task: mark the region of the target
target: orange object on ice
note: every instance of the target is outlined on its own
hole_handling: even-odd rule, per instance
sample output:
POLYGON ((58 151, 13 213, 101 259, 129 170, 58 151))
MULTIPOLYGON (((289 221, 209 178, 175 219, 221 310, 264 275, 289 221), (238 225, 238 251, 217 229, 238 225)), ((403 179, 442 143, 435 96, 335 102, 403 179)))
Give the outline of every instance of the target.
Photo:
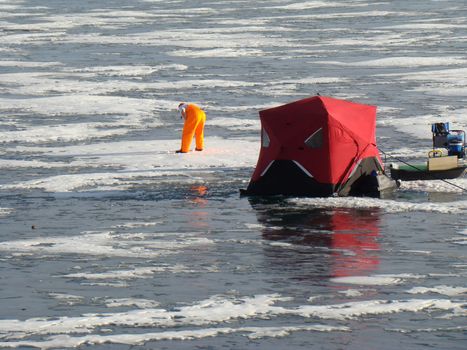
POLYGON ((194 136, 196 143, 196 151, 202 151, 204 147, 204 128, 206 117, 205 113, 200 107, 195 104, 189 103, 191 104, 181 103, 178 108, 180 113, 184 119, 184 125, 182 135, 181 150, 176 152, 186 153, 190 151, 191 144, 194 136))

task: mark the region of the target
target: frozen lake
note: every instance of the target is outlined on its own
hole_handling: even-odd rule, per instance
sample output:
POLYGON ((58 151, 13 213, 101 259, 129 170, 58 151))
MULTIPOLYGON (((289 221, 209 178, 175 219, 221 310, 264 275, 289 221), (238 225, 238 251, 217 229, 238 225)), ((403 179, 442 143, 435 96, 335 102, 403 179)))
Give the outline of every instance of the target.
POLYGON ((462 0, 358 1, 227 0, 223 1, 149 0, 117 1, 0 0, 0 348, 33 349, 220 349, 466 349, 467 201, 467 180, 404 182, 391 198, 288 198, 256 199, 239 197, 239 189, 247 186, 258 157, 260 135, 259 110, 319 94, 378 106, 377 140, 381 150, 410 162, 422 160, 431 148, 431 123, 449 121, 452 128, 467 130, 467 8, 462 0), (173 152, 180 147, 182 123, 175 109, 181 101, 196 102, 207 111, 206 150, 181 155, 173 152))

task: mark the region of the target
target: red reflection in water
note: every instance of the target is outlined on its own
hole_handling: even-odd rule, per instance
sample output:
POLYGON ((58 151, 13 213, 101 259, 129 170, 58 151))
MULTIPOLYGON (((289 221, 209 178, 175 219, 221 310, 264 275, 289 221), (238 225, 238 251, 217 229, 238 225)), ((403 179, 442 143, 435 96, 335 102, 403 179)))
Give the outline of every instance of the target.
MULTIPOLYGON (((192 186, 190 189, 193 195, 190 199, 191 204, 192 202, 196 207, 201 209, 206 207, 209 201, 205 197, 208 192, 208 188, 203 185, 198 185, 196 186, 192 186)), ((190 213, 191 215, 190 221, 194 228, 199 228, 204 229, 210 225, 208 223, 209 215, 207 211, 201 211, 197 210, 190 213)))
MULTIPOLYGON (((369 275, 379 268, 379 253, 380 247, 378 242, 379 230, 379 213, 378 209, 364 210, 343 210, 337 209, 333 211, 307 210, 285 211, 278 206, 271 209, 256 205, 258 222, 263 225, 262 234, 263 238, 272 241, 278 241, 298 246, 323 247, 329 248, 330 252, 327 259, 313 251, 308 254, 304 253, 296 254, 292 252, 268 257, 275 258, 279 264, 293 265, 298 268, 303 261, 311 261, 316 260, 316 269, 312 269, 312 273, 321 274, 327 270, 327 274, 332 277, 337 277, 369 275)), ((303 270, 303 275, 307 275, 309 271, 303 270)))
POLYGON ((207 203, 207 199, 204 198, 208 192, 208 188, 206 186, 200 185, 198 186, 192 186, 190 189, 193 194, 194 194, 194 198, 191 198, 191 202, 196 204, 201 207, 205 207, 207 203))
POLYGON ((198 195, 201 196, 205 196, 207 193, 208 192, 208 188, 207 187, 203 185, 198 185, 200 186, 192 186, 191 189, 194 192, 198 195))
POLYGON ((335 212, 331 218, 332 240, 331 246, 333 250, 333 260, 332 275, 336 277, 365 275, 377 269, 379 264, 378 252, 380 249, 377 239, 379 235, 379 220, 377 216, 365 212, 365 215, 352 214, 345 212, 335 212))

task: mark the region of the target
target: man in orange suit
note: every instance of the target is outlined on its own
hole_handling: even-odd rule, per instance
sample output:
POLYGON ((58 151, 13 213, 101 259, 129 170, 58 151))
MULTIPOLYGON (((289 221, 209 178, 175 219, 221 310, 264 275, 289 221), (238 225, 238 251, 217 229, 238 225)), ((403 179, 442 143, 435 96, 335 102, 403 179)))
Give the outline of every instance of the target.
POLYGON ((184 125, 182 134, 182 138, 181 149, 176 151, 176 153, 186 153, 190 151, 191 144, 194 136, 195 136, 196 146, 195 151, 202 151, 204 147, 204 128, 206 117, 205 113, 200 107, 195 104, 189 103, 180 103, 178 109, 181 116, 184 120, 184 125))

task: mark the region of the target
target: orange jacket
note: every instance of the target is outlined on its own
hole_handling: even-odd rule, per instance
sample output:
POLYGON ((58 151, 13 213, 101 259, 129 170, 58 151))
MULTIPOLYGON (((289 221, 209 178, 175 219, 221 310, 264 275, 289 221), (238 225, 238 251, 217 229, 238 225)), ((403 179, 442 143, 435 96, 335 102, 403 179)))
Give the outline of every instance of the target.
POLYGON ((184 153, 189 152, 193 138, 195 135, 196 143, 196 149, 201 151, 204 147, 204 128, 206 117, 205 112, 198 106, 194 104, 188 104, 185 110, 185 120, 182 135, 181 151, 184 153))

